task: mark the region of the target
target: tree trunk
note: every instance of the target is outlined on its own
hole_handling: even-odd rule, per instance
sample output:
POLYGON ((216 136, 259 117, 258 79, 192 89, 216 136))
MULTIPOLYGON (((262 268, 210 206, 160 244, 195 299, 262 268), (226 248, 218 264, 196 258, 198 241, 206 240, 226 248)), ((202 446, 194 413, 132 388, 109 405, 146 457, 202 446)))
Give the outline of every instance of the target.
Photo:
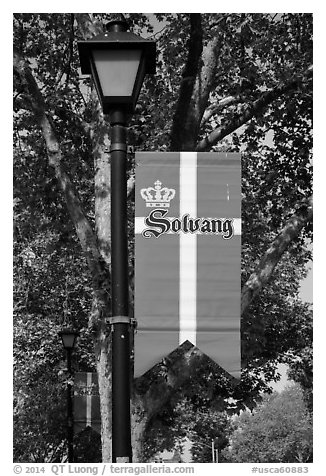
POLYGON ((101 416, 101 431, 102 453, 102 462, 112 462, 112 454, 111 447, 112 449, 111 429, 112 425, 111 408, 111 384, 112 380, 111 375, 111 339, 105 329, 102 329, 97 335, 95 341, 95 354, 99 388, 101 416))
POLYGON ((195 151, 202 117, 208 104, 209 95, 213 87, 217 67, 219 59, 220 39, 219 34, 213 39, 203 48, 202 40, 201 22, 197 15, 196 20, 192 20, 191 25, 187 63, 183 73, 183 79, 180 86, 180 90, 170 136, 170 150, 175 151, 195 151), (196 40, 198 44, 195 49, 193 45, 196 40))
POLYGON ((112 384, 112 359, 111 330, 107 320, 111 314, 111 278, 110 274, 111 256, 111 201, 110 197, 111 185, 111 170, 108 151, 109 143, 108 136, 109 126, 101 112, 96 93, 93 91, 92 99, 93 113, 91 130, 92 152, 94 162, 95 178, 95 232, 103 270, 103 280, 98 283, 100 298, 95 304, 99 324, 94 337, 94 344, 98 377, 100 400, 101 424, 102 462, 112 462, 112 396, 111 392, 112 384))
POLYGON ((144 439, 146 434, 146 430, 148 422, 148 413, 144 407, 144 400, 139 395, 138 397, 134 395, 131 408, 131 432, 132 454, 132 463, 143 462, 143 449, 144 439))

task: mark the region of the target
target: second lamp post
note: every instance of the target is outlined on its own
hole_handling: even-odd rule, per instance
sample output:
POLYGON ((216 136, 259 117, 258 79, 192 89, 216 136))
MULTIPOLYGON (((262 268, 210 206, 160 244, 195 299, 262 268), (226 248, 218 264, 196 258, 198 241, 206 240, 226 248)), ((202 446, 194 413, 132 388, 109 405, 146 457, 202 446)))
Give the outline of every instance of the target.
POLYGON ((111 162, 111 268, 112 290, 112 316, 110 323, 113 329, 112 338, 112 462, 132 462, 130 411, 130 343, 129 337, 130 329, 129 304, 128 264, 127 205, 127 179, 126 175, 127 153, 127 140, 126 135, 127 115, 133 113, 144 78, 145 74, 155 72, 155 42, 146 40, 127 31, 128 25, 123 19, 108 23, 106 32, 87 41, 78 41, 78 46, 82 73, 92 75, 104 113, 108 114, 111 127, 111 144, 110 148, 111 162))
POLYGON ((59 332, 62 342, 67 354, 67 370, 68 374, 67 393, 67 435, 68 453, 67 458, 68 462, 74 462, 74 456, 73 439, 74 433, 73 408, 73 404, 72 385, 71 381, 72 375, 72 369, 71 360, 72 352, 75 346, 78 334, 74 329, 66 328, 59 332))

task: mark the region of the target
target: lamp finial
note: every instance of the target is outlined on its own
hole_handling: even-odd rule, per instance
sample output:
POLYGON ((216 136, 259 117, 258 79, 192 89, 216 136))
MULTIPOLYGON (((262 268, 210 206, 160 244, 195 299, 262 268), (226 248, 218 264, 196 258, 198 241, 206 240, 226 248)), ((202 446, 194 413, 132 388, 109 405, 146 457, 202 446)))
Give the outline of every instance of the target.
POLYGON ((109 32, 116 32, 127 31, 129 27, 128 23, 124 15, 122 14, 113 14, 110 16, 110 20, 106 25, 106 30, 109 32))

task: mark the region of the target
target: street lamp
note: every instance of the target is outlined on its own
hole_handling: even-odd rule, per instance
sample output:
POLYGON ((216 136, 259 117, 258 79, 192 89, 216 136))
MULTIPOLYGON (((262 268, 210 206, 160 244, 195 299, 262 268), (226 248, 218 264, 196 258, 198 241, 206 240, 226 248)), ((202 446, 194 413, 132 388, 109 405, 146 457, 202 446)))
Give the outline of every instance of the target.
POLYGON ((115 20, 107 24, 107 32, 89 40, 78 42, 81 70, 83 74, 91 74, 104 112, 108 114, 111 127, 111 144, 110 148, 111 162, 111 258, 112 300, 112 317, 110 321, 112 331, 112 462, 132 462, 130 414, 130 341, 129 337, 130 327, 129 304, 128 269, 127 210, 127 181, 126 177, 127 147, 126 133, 127 115, 133 113, 145 75, 155 73, 156 42, 147 40, 127 31, 128 25, 125 20, 115 20))
POLYGON ((67 394, 67 432, 68 454, 68 462, 74 462, 73 441, 73 411, 72 390, 71 377, 72 373, 71 358, 72 352, 76 343, 78 332, 71 329, 66 328, 59 332, 59 334, 62 340, 63 346, 65 348, 67 356, 67 369, 68 373, 67 394))
POLYGON ((156 46, 155 42, 145 39, 127 31, 128 25, 125 20, 113 20, 106 25, 108 31, 89 40, 78 42, 81 70, 83 74, 91 74, 103 109, 104 114, 110 114, 113 108, 123 109, 127 112, 133 113, 141 88, 145 74, 155 74, 155 62, 156 46))

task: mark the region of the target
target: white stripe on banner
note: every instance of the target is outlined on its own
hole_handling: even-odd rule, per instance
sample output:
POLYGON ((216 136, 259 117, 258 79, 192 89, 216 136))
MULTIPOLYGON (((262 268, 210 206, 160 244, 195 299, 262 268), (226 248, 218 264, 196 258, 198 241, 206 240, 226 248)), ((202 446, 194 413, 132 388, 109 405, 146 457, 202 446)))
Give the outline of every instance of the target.
MULTIPOLYGON (((197 279, 197 236, 192 234, 180 233, 180 238, 179 299, 179 345, 188 340, 196 346, 196 301, 197 279)), ((191 152, 181 153, 180 154, 180 217, 187 213, 193 217, 197 217, 197 153, 191 152)))
POLYGON ((92 391, 92 375, 91 371, 86 373, 87 377, 87 384, 86 409, 86 426, 90 426, 91 428, 91 420, 92 416, 91 413, 92 395, 91 397, 92 391))

